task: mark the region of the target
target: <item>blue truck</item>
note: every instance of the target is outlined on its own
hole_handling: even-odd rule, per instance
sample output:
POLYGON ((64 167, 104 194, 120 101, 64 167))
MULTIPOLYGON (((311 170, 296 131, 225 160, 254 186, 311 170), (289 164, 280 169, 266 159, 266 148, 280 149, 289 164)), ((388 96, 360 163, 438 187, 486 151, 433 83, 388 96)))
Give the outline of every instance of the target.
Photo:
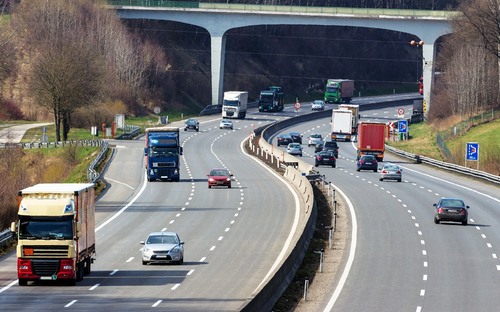
POLYGON ((145 132, 146 134, 146 146, 144 150, 146 172, 148 181, 155 181, 159 180, 163 181, 168 180, 176 182, 180 180, 180 157, 183 152, 183 148, 180 146, 179 127, 157 127, 155 128, 147 128, 145 132))

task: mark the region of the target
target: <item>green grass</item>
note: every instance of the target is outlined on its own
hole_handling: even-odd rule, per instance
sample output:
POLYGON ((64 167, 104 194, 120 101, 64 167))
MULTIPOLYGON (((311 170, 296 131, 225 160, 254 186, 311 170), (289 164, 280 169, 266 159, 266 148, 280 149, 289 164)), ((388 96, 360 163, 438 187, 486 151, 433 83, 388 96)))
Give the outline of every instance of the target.
MULTIPOLYGON (((44 127, 38 127, 30 129, 26 132, 21 142, 25 143, 36 142, 40 142, 43 134, 43 128, 46 128, 46 133, 48 137, 48 142, 55 142, 55 125, 49 125, 44 127)), ((87 140, 96 139, 96 137, 92 136, 90 132, 90 129, 72 128, 68 135, 68 140, 87 140)), ((62 132, 61 134, 61 140, 62 138, 62 132)))
POLYGON ((430 126, 426 123, 411 124, 409 128, 410 135, 410 139, 406 141, 388 142, 388 146, 389 145, 402 150, 415 154, 428 157, 439 160, 443 160, 443 157, 436 143, 436 131, 430 126))

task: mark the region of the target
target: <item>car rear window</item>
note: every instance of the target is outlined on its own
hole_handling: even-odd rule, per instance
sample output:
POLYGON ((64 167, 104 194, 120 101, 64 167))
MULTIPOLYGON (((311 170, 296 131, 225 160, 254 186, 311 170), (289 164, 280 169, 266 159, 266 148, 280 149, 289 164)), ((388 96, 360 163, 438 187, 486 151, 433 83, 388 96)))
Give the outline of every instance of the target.
POLYGON ((332 147, 337 148, 338 144, 337 146, 337 142, 333 141, 327 141, 329 142, 325 142, 324 145, 326 147, 332 147))
POLYGON ((445 199, 441 201, 441 205, 447 207, 464 207, 464 202, 460 200, 452 199, 445 199))

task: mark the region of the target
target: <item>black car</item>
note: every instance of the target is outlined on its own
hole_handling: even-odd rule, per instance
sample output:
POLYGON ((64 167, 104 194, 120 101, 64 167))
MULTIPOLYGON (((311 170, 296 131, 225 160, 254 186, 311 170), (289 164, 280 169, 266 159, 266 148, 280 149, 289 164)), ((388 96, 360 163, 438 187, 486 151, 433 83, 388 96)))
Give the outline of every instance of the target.
POLYGON ((334 154, 335 158, 338 158, 338 151, 339 147, 336 141, 325 141, 323 147, 323 151, 332 151, 334 154))
POLYGON ((289 143, 293 143, 293 139, 292 139, 291 135, 287 134, 281 134, 277 136, 277 146, 281 146, 282 145, 288 146, 289 143))
POLYGON ((336 167, 336 157, 335 157, 333 152, 331 151, 321 151, 315 154, 315 167, 317 167, 320 165, 326 165, 330 166, 334 168, 336 167))
POLYGON ((297 143, 302 144, 302 134, 301 134, 297 132, 291 132, 289 133, 292 138, 293 142, 293 143, 297 143))
POLYGON ((468 224, 468 210, 470 207, 464 203, 463 199, 453 198, 441 198, 434 206, 435 208, 434 223, 438 224, 443 221, 461 222, 463 226, 468 224))
POLYGON ((322 142, 318 143, 315 146, 315 153, 319 152, 323 150, 324 143, 322 142))
POLYGON ((362 170, 373 170, 373 172, 377 172, 378 168, 378 163, 375 156, 371 155, 363 155, 356 163, 357 170, 358 172, 362 170))
POLYGON ((184 131, 187 131, 189 129, 194 130, 198 132, 199 130, 199 121, 197 119, 191 118, 189 119, 187 119, 185 123, 184 131))

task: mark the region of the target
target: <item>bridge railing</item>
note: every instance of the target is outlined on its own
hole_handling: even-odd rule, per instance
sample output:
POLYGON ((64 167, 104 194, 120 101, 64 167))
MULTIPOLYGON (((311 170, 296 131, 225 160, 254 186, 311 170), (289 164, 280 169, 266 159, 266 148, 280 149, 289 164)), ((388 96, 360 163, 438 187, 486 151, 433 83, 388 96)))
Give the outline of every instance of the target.
POLYGON ((255 11, 260 12, 290 13, 323 14, 331 15, 336 14, 350 15, 389 16, 400 16, 428 18, 448 19, 459 13, 455 11, 429 10, 395 9, 373 8, 324 7, 310 6, 267 5, 249 4, 216 3, 202 2, 177 1, 157 0, 108 0, 108 4, 114 6, 130 6, 153 7, 186 8, 193 8, 211 10, 255 11))

